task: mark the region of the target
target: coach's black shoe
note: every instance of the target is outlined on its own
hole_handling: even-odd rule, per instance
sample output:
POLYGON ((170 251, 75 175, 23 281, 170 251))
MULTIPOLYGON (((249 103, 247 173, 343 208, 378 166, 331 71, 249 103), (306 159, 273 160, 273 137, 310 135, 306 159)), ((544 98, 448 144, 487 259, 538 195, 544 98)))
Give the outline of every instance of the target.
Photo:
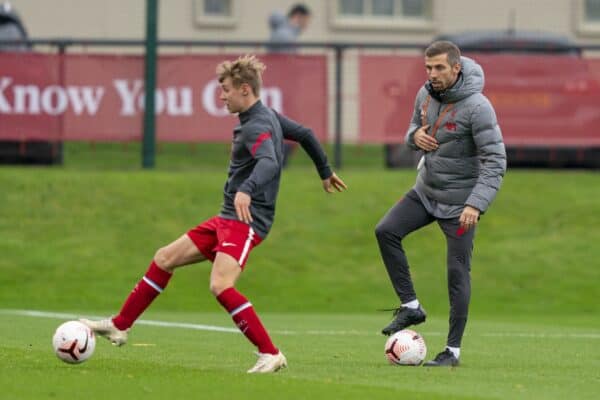
POLYGON ((454 367, 459 365, 459 361, 449 349, 445 349, 444 351, 439 353, 434 359, 427 362, 422 365, 428 367, 454 367))
POLYGON ((382 329, 382 334, 389 336, 396 332, 404 329, 408 327, 408 326, 420 324, 426 320, 426 313, 420 304, 417 309, 414 309, 406 307, 401 307, 394 310, 394 318, 389 325, 382 329))

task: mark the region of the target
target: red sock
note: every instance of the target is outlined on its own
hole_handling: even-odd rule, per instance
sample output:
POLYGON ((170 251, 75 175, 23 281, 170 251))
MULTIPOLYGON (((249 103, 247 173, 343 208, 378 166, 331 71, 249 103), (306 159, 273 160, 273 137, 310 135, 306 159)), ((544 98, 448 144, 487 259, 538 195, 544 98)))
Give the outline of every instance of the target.
POLYGON ((223 291, 217 298, 220 303, 230 314, 233 320, 242 332, 254 345, 258 347, 258 351, 262 353, 277 354, 279 352, 272 342, 267 332, 253 308, 252 304, 239 292, 235 288, 231 287, 223 291))
POLYGON ((134 288, 126 300, 120 311, 119 315, 113 318, 113 323, 118 329, 123 330, 130 328, 137 319, 147 308, 158 295, 163 291, 172 275, 172 274, 161 269, 158 266, 153 260, 145 275, 134 288))

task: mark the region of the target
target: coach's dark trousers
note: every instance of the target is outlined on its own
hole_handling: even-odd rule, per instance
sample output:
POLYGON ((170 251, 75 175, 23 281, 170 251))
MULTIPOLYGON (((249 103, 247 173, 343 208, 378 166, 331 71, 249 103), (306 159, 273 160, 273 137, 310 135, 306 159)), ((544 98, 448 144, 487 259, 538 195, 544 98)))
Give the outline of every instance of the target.
POLYGON ((383 260, 395 290, 403 304, 417 298, 410 275, 409 265, 402 244, 403 238, 410 233, 436 220, 445 235, 447 244, 447 276, 450 306, 449 327, 447 345, 453 347, 460 347, 467 319, 470 296, 470 267, 475 229, 471 229, 460 236, 456 233, 459 227, 458 218, 446 219, 438 219, 428 213, 415 192, 411 190, 395 205, 388 212, 377 225, 375 232, 383 260))

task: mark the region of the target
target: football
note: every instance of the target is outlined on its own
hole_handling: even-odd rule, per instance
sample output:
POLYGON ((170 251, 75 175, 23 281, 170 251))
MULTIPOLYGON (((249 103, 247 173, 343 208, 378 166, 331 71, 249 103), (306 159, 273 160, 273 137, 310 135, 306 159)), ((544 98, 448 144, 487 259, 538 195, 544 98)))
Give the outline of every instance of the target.
POLYGON ((394 365, 410 365, 415 366, 421 364, 426 356, 427 351, 425 342, 422 336, 413 330, 405 329, 395 333, 388 338, 385 345, 385 355, 388 361, 394 365))
POLYGON ((94 351, 96 342, 94 333, 84 324, 78 321, 68 321, 59 326, 54 334, 52 342, 55 353, 60 360, 72 364, 76 364, 81 363, 90 358, 94 351))

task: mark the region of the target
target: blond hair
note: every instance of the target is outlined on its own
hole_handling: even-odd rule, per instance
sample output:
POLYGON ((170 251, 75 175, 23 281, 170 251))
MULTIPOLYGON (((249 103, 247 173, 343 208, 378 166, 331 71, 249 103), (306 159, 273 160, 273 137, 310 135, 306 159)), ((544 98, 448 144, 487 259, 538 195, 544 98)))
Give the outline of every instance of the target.
POLYGON ((220 84, 227 78, 231 78, 233 86, 238 88, 245 83, 251 87, 255 96, 259 96, 262 83, 262 73, 267 67, 253 55, 240 56, 236 61, 223 61, 217 66, 216 71, 220 84))

